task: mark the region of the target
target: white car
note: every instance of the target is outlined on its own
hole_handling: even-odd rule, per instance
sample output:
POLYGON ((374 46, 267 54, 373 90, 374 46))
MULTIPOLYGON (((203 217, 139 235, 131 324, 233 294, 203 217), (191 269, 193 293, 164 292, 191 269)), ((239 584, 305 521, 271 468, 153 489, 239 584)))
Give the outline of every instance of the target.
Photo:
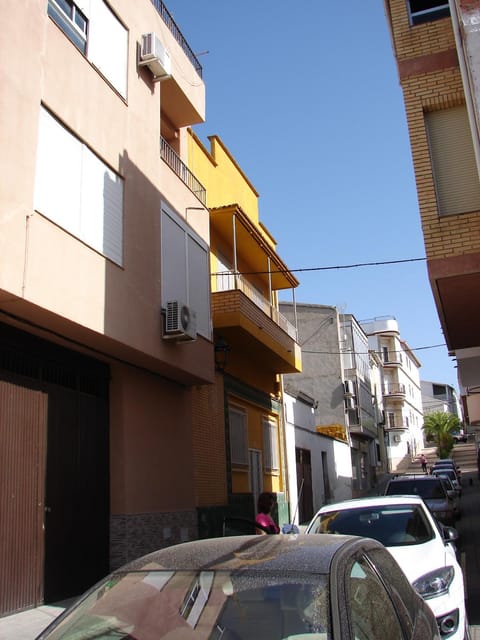
POLYGON ((464 577, 456 556, 455 542, 457 534, 455 529, 442 525, 434 518, 420 496, 401 496, 395 495, 355 499, 327 505, 320 509, 307 527, 306 534, 327 533, 357 535, 378 540, 390 551, 416 590, 426 601, 435 615, 442 637, 449 640, 462 640, 469 637, 465 605, 464 577))

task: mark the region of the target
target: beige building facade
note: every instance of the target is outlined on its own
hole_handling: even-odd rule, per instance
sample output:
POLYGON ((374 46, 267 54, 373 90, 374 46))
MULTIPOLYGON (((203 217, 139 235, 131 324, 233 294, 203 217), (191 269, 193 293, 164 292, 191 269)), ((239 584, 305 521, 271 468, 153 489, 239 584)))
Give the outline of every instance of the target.
POLYGON ((78 594, 111 568, 155 548, 198 536, 192 436, 192 388, 214 382, 214 364, 210 306, 209 251, 209 221, 204 188, 187 167, 187 127, 205 120, 205 87, 200 66, 162 1, 99 0, 33 0, 19 3, 7 0, 0 5, 3 34, 0 44, 1 76, 0 304, 0 615, 78 594))

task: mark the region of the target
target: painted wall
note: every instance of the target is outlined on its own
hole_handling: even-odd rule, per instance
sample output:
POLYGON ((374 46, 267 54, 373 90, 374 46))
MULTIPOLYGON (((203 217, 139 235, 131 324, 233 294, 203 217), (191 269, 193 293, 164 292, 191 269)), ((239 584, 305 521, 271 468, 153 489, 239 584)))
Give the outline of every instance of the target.
MULTIPOLYGON (((200 206, 199 201, 160 158, 159 149, 162 85, 152 83, 147 71, 137 69, 137 45, 143 33, 154 30, 160 32, 172 54, 175 73, 182 77, 181 83, 200 113, 204 112, 204 84, 198 77, 194 87, 188 81, 193 69, 150 2, 142 2, 141 9, 121 0, 109 4, 129 30, 127 102, 116 92, 46 14, 47 3, 40 0, 20 4, 6 0, 0 9, 5 28, 0 47, 1 58, 10 61, 5 67, 0 131, 2 182, 5 186, 0 199, 0 303, 3 309, 31 320, 39 318, 39 310, 44 310, 43 322, 70 337, 83 342, 93 342, 104 351, 118 355, 122 349, 131 349, 129 356, 144 364, 147 359, 165 373, 184 379, 211 380, 213 375, 209 353, 212 345, 200 338, 190 349, 187 357, 161 339, 160 306, 160 202, 165 198, 183 218, 188 206, 200 206), (32 209, 40 104, 47 108, 106 164, 124 178, 124 266, 116 265, 32 209), (18 55, 18 42, 22 42, 22 56, 18 55)), ((209 241, 208 212, 190 221, 200 236, 209 241)))

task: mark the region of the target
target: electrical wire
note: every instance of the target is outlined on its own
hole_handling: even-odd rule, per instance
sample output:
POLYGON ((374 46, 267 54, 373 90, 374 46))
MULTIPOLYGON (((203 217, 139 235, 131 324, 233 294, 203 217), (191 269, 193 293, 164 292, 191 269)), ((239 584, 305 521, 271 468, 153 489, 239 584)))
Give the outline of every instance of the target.
MULTIPOLYGON (((370 355, 371 351, 364 352, 360 352, 351 350, 337 351, 324 351, 308 350, 302 348, 302 354, 308 353, 306 354, 331 355, 370 355)), ((410 351, 417 351, 436 348, 441 347, 446 347, 445 342, 440 344, 431 345, 412 348, 408 347, 410 351)), ((380 356, 381 356, 381 352, 375 352, 380 356)))
MULTIPOLYGON (((356 268, 372 266, 380 266, 392 264, 411 263, 415 262, 426 261, 426 257, 414 258, 393 260, 358 263, 342 265, 338 265, 319 267, 310 267, 293 269, 273 270, 242 272, 238 271, 235 275, 263 275, 283 273, 293 273, 315 271, 335 270, 356 268)), ((210 274, 213 276, 229 274, 234 275, 234 272, 230 271, 221 271, 210 274)))

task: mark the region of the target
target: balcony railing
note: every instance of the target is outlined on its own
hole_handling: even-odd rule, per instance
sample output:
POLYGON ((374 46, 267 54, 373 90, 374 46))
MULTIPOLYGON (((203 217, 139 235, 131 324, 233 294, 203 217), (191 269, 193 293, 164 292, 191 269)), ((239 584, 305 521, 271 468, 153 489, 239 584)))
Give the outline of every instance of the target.
POLYGON ((232 290, 239 290, 243 293, 284 331, 294 340, 297 341, 297 332, 294 326, 254 287, 240 274, 234 274, 230 272, 216 274, 212 277, 216 278, 216 285, 211 289, 218 292, 232 290))
POLYGON ((202 77, 202 67, 171 15, 161 0, 152 0, 152 3, 155 7, 175 39, 180 45, 182 49, 189 59, 199 76, 202 77))
POLYGON ((406 392, 405 385, 400 383, 389 383, 384 386, 383 393, 384 396, 390 396, 394 395, 397 396, 399 395, 404 396, 406 392))
POLYGON ((206 204, 206 190, 189 169, 170 145, 166 141, 163 137, 161 137, 160 150, 161 157, 205 206, 206 204))

